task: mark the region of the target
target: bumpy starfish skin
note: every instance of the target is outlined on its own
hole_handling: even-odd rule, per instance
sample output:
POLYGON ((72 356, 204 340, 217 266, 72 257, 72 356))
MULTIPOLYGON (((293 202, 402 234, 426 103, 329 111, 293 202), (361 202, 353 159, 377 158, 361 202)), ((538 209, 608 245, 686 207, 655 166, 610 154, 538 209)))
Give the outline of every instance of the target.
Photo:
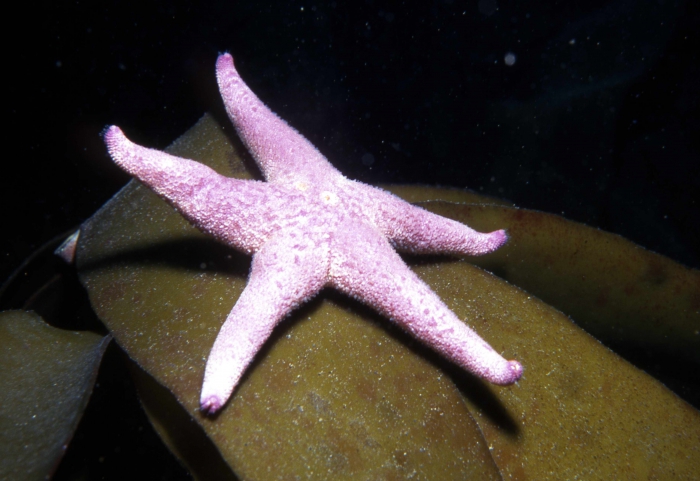
POLYGON ((507 361, 461 321, 405 264, 393 248, 419 253, 439 253, 476 255, 492 252, 508 240, 504 230, 481 234, 457 222, 429 213, 377 188, 347 179, 307 140, 267 108, 245 84, 234 68, 232 57, 226 53, 217 59, 217 81, 230 118, 261 169, 267 182, 232 179, 219 174, 203 164, 132 144, 115 125, 105 132, 105 142, 114 161, 172 205, 195 226, 238 250, 254 254, 247 286, 223 324, 207 361, 200 402, 202 412, 215 413, 228 399, 249 364, 277 324, 295 307, 313 296, 329 285, 371 306, 459 366, 495 384, 506 385, 519 380, 523 367, 516 361, 507 361))

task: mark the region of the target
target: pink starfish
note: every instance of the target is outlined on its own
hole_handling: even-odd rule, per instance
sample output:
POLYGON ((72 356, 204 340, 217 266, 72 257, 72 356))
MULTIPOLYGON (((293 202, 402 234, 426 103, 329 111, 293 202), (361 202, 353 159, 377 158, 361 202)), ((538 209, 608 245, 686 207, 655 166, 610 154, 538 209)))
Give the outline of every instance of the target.
POLYGON ((508 239, 503 229, 483 235, 464 225, 420 209, 383 190, 347 179, 307 140, 267 108, 244 83, 234 67, 232 57, 226 53, 217 59, 217 80, 228 113, 239 134, 258 163, 267 182, 239 180, 222 176, 203 164, 132 144, 117 126, 109 127, 104 136, 108 151, 116 163, 171 204, 196 227, 233 247, 254 255, 248 283, 219 332, 207 361, 200 401, 202 412, 215 413, 228 399, 249 364, 278 323, 296 307, 318 293, 325 286, 331 286, 371 306, 457 365, 495 384, 506 385, 519 380, 523 367, 516 361, 507 361, 465 324, 404 263, 394 248, 415 253, 439 253, 477 255, 495 251, 508 239))

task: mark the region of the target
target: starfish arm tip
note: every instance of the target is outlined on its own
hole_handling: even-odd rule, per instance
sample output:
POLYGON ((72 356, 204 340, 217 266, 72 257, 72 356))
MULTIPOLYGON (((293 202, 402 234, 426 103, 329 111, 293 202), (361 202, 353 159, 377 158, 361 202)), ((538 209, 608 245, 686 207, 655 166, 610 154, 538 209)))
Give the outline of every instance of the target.
POLYGON ((502 372, 494 379, 491 381, 495 384, 504 386, 513 384, 517 382, 522 376, 523 372, 523 366, 518 361, 514 360, 508 360, 506 365, 506 369, 502 372))
POLYGON ((470 239, 473 244, 470 243, 471 255, 481 255, 493 252, 504 246, 509 241, 509 237, 505 229, 499 230, 483 234, 479 233, 474 240, 470 239))
POLYGON ((511 385, 519 381, 523 373, 523 367, 516 359, 503 362, 499 362, 497 368, 487 370, 476 374, 479 375, 489 382, 496 385, 503 386, 511 385))
POLYGON ((109 145, 110 142, 112 142, 120 137, 123 137, 123 133, 119 127, 115 125, 110 125, 105 128, 101 133, 106 143, 109 145))
POLYGON ((224 53, 218 56, 216 64, 216 69, 218 70, 222 68, 228 67, 229 65, 233 66, 233 58, 231 54, 227 52, 224 53))
POLYGON ((515 383, 522 377, 523 371, 523 366, 518 361, 514 360, 507 361, 512 374, 512 380, 509 384, 515 383))
POLYGON ((125 147, 131 143, 120 128, 114 124, 106 128, 103 132, 103 138, 110 155, 119 165, 122 159, 122 155, 121 154, 125 147))
POLYGON ((212 415, 220 410, 224 403, 218 395, 212 394, 203 395, 200 400, 200 410, 206 415, 212 415))
POLYGON ((510 237, 505 229, 501 229, 491 233, 493 240, 494 250, 498 249, 504 245, 509 241, 510 237))

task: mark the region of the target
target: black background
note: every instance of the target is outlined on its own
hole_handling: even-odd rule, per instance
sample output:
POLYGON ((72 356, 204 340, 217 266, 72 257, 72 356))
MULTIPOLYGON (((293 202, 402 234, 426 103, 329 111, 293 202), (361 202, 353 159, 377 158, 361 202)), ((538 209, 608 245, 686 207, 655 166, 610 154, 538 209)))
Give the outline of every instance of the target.
POLYGON ((107 157, 99 133, 107 124, 119 124, 131 138, 147 146, 163 148, 198 120, 204 112, 221 107, 213 77, 216 54, 231 51, 244 79, 265 103, 311 140, 347 176, 369 182, 409 182, 464 187, 510 199, 520 206, 552 212, 619 234, 688 265, 698 267, 698 190, 700 179, 698 88, 698 7, 696 2, 666 1, 509 2, 439 1, 382 4, 378 2, 109 2, 26 2, 24 14, 11 19, 22 33, 7 44, 5 153, 0 192, 4 209, 0 278, 5 278, 32 251, 51 238, 80 224, 129 180, 107 157), (503 59, 509 51, 517 56, 514 66, 507 66, 503 59))

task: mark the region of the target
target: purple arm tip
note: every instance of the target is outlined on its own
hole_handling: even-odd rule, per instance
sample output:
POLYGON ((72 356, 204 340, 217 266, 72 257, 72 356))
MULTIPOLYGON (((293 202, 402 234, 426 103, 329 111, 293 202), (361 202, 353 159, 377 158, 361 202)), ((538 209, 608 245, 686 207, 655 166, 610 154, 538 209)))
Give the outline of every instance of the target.
POLYGON ((216 63, 216 69, 218 70, 226 67, 230 64, 232 67, 233 65, 233 58, 230 53, 225 53, 218 56, 216 63))
POLYGON ((200 409, 204 414, 208 415, 212 415, 219 411, 223 405, 223 402, 216 396, 210 396, 205 399, 201 399, 200 404, 200 409))
POLYGON ((507 384, 511 384, 516 382, 522 377, 523 371, 523 367, 519 362, 514 360, 509 360, 508 363, 511 369, 513 374, 513 379, 507 384))
POLYGON ((495 232, 499 235, 498 243, 496 247, 496 248, 500 248, 508 242, 510 238, 505 229, 502 229, 495 232))

